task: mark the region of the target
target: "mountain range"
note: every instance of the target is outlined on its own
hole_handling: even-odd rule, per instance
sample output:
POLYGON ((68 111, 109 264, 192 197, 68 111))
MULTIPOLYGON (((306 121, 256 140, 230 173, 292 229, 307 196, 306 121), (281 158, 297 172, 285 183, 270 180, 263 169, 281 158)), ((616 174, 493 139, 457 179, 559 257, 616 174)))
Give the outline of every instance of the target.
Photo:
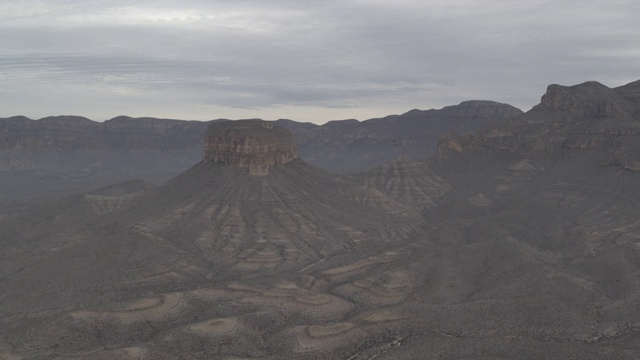
MULTIPOLYGON (((22 116, 0 119, 0 175, 0 185, 7 189, 6 200, 28 199, 34 196, 51 198, 135 178, 153 182, 161 182, 179 174, 201 160, 203 137, 210 122, 185 121, 149 118, 132 118, 121 116, 99 123, 80 116, 61 116, 32 120, 22 116)), ((423 159, 432 152, 439 136, 450 131, 470 133, 478 129, 487 121, 518 116, 521 111, 509 105, 483 101, 471 101, 437 110, 413 110, 403 114, 359 122, 355 120, 331 121, 323 126, 278 119, 277 124, 290 130, 293 134, 301 158, 311 164, 333 172, 349 172, 363 170, 400 157, 423 159)))
POLYGON ((525 114, 494 119, 474 133, 447 133, 438 140, 431 156, 420 159, 400 158, 363 171, 340 175, 312 166, 301 154, 295 132, 279 126, 288 122, 218 121, 206 125, 198 163, 165 183, 155 184, 132 180, 73 195, 29 209, 0 227, 0 358, 59 359, 179 359, 407 359, 430 358, 455 359, 636 359, 640 349, 640 223, 636 214, 640 180, 640 81, 612 89, 593 81, 571 87, 550 85, 539 104, 525 114))

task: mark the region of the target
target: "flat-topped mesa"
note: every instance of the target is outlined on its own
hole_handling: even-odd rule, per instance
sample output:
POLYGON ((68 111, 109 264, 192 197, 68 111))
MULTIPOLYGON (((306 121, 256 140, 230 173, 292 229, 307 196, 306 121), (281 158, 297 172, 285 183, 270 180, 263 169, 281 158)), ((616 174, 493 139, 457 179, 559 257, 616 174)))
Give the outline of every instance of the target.
POLYGON ((250 174, 260 176, 268 174, 271 167, 288 163, 297 157, 297 150, 291 133, 287 130, 271 123, 259 120, 222 121, 210 125, 205 137, 203 156, 203 162, 212 162, 240 168, 247 168, 250 174))

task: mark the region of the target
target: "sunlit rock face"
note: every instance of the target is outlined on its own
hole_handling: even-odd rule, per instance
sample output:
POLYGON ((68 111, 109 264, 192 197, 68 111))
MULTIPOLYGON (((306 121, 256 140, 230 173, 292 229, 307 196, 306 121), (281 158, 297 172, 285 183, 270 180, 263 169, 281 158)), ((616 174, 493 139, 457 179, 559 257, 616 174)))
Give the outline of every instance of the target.
POLYGON ((292 134, 287 130, 267 122, 256 120, 242 120, 240 121, 229 121, 211 124, 205 137, 203 157, 203 162, 212 162, 240 168, 247 168, 251 175, 262 176, 267 175, 271 167, 288 163, 298 157, 292 134))

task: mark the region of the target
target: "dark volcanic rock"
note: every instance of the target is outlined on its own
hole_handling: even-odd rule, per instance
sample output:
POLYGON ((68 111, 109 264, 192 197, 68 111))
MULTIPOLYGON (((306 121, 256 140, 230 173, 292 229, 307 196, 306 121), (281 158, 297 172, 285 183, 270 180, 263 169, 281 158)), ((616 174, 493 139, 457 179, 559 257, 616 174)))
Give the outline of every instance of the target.
POLYGON ((209 126, 205 139, 203 157, 203 162, 210 162, 248 169, 251 175, 266 175, 271 167, 275 165, 284 165, 298 157, 292 134, 285 129, 268 122, 249 120, 215 123, 209 126))

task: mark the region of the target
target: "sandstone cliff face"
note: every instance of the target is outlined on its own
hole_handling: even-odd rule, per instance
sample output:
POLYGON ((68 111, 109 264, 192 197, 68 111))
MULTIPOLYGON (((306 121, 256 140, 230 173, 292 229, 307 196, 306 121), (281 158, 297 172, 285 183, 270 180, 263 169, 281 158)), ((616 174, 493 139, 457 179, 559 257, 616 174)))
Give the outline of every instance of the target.
POLYGON ((291 132, 267 122, 251 120, 239 121, 215 123, 210 126, 205 137, 203 156, 203 162, 212 162, 240 168, 247 168, 251 175, 267 175, 270 168, 276 165, 285 165, 297 157, 297 152, 291 132))

